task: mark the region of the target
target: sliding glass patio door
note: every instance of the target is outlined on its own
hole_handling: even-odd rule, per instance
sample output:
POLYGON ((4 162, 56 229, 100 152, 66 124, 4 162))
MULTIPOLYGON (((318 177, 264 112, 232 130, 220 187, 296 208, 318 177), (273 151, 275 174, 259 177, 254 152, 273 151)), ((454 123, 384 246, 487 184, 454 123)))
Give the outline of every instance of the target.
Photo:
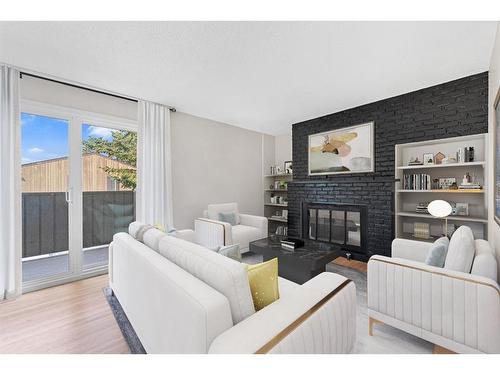
POLYGON ((136 136, 132 122, 113 120, 64 108, 34 104, 22 106, 21 125, 23 250, 22 255, 23 291, 29 291, 107 272, 108 258, 108 247, 115 233, 126 230, 135 217, 135 180, 136 136))
POLYGON ((135 131, 114 128, 93 122, 81 124, 82 147, 81 160, 82 165, 83 229, 83 247, 82 266, 84 270, 108 265, 108 246, 115 233, 128 231, 128 226, 135 218, 136 155, 137 140, 135 131))
POLYGON ((69 191, 69 140, 70 118, 47 116, 34 113, 23 112, 21 116, 21 150, 22 164, 21 169, 22 185, 22 278, 24 283, 32 283, 36 281, 66 274, 70 272, 69 250, 70 245, 69 240, 70 195, 69 191))

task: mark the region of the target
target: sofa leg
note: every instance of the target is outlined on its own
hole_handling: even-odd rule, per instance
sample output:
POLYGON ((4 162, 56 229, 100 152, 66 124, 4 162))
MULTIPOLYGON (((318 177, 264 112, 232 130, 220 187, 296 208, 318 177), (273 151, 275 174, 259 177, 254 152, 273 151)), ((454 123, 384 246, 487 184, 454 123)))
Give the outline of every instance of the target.
POLYGON ((433 350, 433 354, 456 354, 456 353, 448 349, 435 344, 433 350))
POLYGON ((368 330, 369 336, 373 336, 373 325, 376 323, 383 323, 371 317, 369 317, 369 325, 368 330))

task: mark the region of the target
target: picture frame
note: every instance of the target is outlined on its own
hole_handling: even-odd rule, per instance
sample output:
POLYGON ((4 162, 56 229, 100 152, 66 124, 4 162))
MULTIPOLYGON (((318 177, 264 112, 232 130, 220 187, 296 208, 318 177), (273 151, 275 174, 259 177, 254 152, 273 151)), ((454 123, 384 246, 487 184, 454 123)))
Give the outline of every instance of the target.
POLYGON ((448 189, 454 184, 456 184, 456 178, 454 177, 447 177, 445 178, 439 178, 438 181, 438 188, 441 189, 447 190, 448 189))
POLYGON ((336 129, 310 135, 308 141, 308 172, 309 176, 320 175, 350 174, 359 173, 369 173, 375 171, 374 157, 375 153, 374 132, 374 121, 343 128, 336 129))
POLYGON ((494 166, 494 189, 493 187, 494 195, 494 218, 497 224, 500 225, 500 162, 500 89, 499 89, 496 96, 494 103, 494 129, 493 133, 494 139, 494 147, 495 153, 493 162, 494 166))
POLYGON ((434 156, 434 163, 437 165, 441 165, 446 157, 443 153, 439 152, 434 156))
POLYGON ((424 165, 433 165, 434 163, 434 154, 432 153, 427 153, 423 154, 423 161, 424 165))
POLYGON ((455 205, 456 211, 456 215, 461 216, 469 216, 469 203, 456 203, 455 205))

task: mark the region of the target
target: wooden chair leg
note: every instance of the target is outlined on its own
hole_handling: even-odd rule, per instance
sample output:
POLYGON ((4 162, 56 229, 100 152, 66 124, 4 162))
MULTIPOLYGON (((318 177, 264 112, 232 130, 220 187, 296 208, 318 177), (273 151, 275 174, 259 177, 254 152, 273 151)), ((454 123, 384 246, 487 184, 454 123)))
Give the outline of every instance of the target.
POLYGON ((433 354, 456 354, 456 353, 448 349, 435 344, 433 350, 433 354))
POLYGON ((369 317, 369 326, 368 328, 369 332, 369 336, 373 336, 373 325, 376 323, 381 323, 381 322, 371 317, 369 317))

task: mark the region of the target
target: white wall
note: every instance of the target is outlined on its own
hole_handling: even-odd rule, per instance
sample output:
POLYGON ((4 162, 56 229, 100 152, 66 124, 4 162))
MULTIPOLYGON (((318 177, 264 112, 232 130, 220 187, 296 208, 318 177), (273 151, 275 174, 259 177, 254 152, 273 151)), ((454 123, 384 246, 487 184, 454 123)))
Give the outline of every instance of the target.
POLYGON ((284 165, 284 161, 288 161, 292 160, 292 136, 291 132, 283 135, 275 136, 275 165, 283 167, 284 165))
POLYGON ((494 165, 493 161, 495 157, 495 137, 500 136, 500 135, 495 133, 495 119, 494 102, 500 87, 500 23, 498 23, 496 37, 494 44, 490 65, 489 74, 489 136, 490 163, 488 180, 491 187, 488 191, 488 220, 489 224, 488 229, 488 235, 490 243, 495 247, 498 265, 498 275, 500 279, 500 226, 495 222, 494 217, 495 208, 494 205, 494 165))
POLYGON ((208 203, 237 202, 242 213, 263 215, 263 167, 269 163, 269 156, 273 151, 273 140, 270 136, 183 113, 177 112, 171 115, 172 131, 172 151, 174 218, 174 224, 177 229, 192 228, 194 219, 201 216, 208 203))

